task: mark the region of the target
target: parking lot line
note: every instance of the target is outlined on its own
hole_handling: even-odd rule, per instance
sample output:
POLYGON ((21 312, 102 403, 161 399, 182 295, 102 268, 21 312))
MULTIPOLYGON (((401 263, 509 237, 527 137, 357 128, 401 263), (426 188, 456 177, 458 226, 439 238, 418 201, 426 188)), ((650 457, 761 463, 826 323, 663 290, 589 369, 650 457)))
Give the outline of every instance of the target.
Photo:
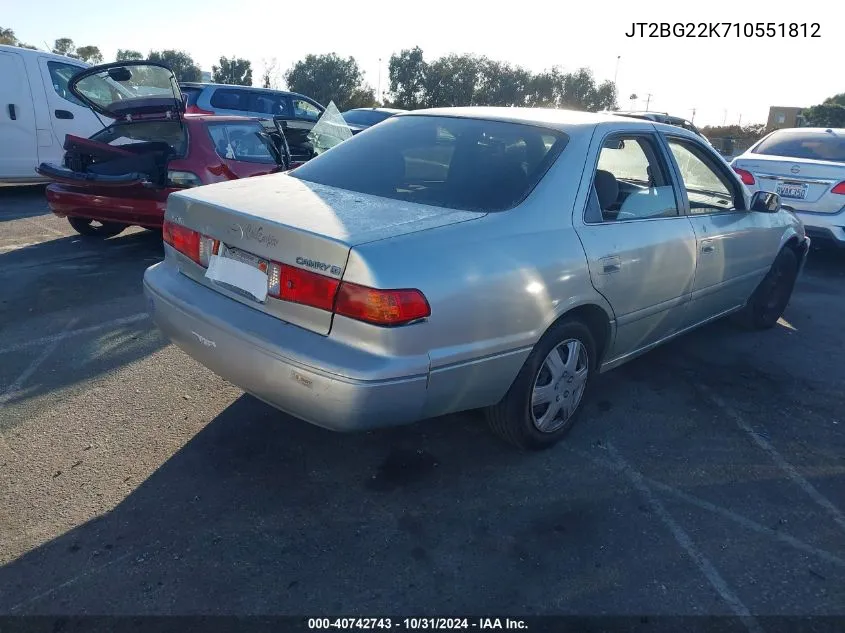
MULTIPOLYGON (((804 542, 782 531, 775 530, 721 506, 712 503, 701 498, 659 481, 643 476, 643 481, 652 488, 673 496, 678 499, 700 508, 720 515, 754 532, 772 537, 799 550, 817 557, 836 566, 845 567, 845 560, 831 553, 804 542)), ((572 450, 572 452, 598 465, 618 472, 622 470, 621 465, 580 450, 572 450)))
POLYGON ((36 339, 26 341, 2 348, 0 348, 0 354, 10 353, 20 351, 27 348, 53 344, 74 336, 85 334, 120 326, 129 325, 143 320, 149 317, 149 313, 143 312, 105 322, 92 326, 71 330, 66 329, 61 332, 36 339))
POLYGON ((78 320, 78 318, 72 318, 66 325, 63 331, 54 337, 54 338, 49 344, 4 391, 0 396, 0 406, 5 405, 22 388, 24 384, 55 349, 64 337, 61 335, 68 331, 78 320))
POLYGON ((749 610, 733 592, 729 587, 718 571, 706 556, 697 549, 688 533, 675 521, 662 503, 655 495, 645 480, 644 476, 632 467, 618 452, 613 446, 608 443, 607 449, 613 459, 619 466, 621 471, 638 491, 658 517, 670 531, 678 544, 695 564, 724 601, 736 615, 740 617, 748 630, 752 633, 763 633, 762 629, 749 610))
POLYGON ((787 475, 790 479, 821 507, 825 509, 840 527, 845 531, 845 515, 828 499, 823 495, 786 460, 766 439, 756 432, 740 414, 717 394, 701 383, 695 386, 715 404, 725 412, 742 430, 746 432, 757 445, 769 454, 772 459, 787 475))

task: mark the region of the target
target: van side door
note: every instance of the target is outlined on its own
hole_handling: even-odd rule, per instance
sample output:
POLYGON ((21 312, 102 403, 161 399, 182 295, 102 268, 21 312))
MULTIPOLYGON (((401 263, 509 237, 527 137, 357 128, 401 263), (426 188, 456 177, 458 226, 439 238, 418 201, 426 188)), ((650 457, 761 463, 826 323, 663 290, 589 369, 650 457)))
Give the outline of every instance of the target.
POLYGON ((0 180, 12 181, 40 180, 35 171, 38 163, 36 125, 32 94, 23 58, 16 53, 1 51, 0 56, 0 129, 0 180))

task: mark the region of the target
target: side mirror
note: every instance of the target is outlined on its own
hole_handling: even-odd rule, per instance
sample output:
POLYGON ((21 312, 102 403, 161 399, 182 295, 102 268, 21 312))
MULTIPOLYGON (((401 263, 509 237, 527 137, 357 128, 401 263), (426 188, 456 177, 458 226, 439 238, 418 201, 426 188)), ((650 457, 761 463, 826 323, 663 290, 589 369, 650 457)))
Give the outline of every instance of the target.
POLYGON ((781 208, 781 202, 780 197, 777 193, 762 191, 757 191, 751 196, 750 209, 752 211, 770 213, 777 213, 781 208))

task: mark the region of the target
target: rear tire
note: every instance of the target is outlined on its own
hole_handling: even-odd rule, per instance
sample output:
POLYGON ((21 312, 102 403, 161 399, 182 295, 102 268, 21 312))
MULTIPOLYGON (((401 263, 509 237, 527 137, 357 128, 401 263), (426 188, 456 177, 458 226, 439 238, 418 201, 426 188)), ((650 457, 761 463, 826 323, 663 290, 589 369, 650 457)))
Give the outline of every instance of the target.
POLYGON ((502 401, 486 410, 486 416, 492 431, 501 438, 521 449, 540 450, 553 446, 569 432, 577 419, 597 365, 595 340, 588 326, 575 319, 564 319, 550 328, 534 348, 502 401))
POLYGON ((89 218, 75 217, 72 216, 67 218, 72 227, 80 234, 86 236, 106 238, 117 235, 126 229, 128 225, 111 222, 103 222, 89 218))
POLYGON ((798 258, 794 251, 787 247, 779 253, 766 276, 755 290, 744 309, 738 315, 741 323, 751 329, 763 330, 774 327, 784 312, 790 300, 797 277, 799 263, 798 258))

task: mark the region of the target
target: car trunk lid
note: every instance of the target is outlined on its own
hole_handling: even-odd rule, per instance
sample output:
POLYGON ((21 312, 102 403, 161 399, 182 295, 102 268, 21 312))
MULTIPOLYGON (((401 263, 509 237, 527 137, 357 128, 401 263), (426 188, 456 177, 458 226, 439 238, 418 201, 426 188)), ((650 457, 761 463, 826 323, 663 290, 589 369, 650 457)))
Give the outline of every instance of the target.
MULTIPOLYGON (((298 179, 283 173, 215 184, 172 194, 168 201, 166 220, 185 226, 220 243, 219 255, 258 267, 275 262, 338 280, 342 279, 350 250, 356 245, 479 218, 486 214, 410 203, 347 191, 298 179)), ((225 283, 209 278, 208 270, 180 257, 182 271, 195 280, 238 301, 288 322, 324 335, 330 333, 333 311, 268 297, 262 301, 225 283)))
POLYGON ((155 119, 180 119, 185 109, 184 99, 173 72, 165 65, 148 61, 126 61, 90 67, 74 75, 68 83, 69 91, 97 113, 119 121, 131 121, 155 119))
POLYGON ((753 157, 741 157, 734 162, 733 166, 750 172, 754 177, 756 184, 761 190, 779 193, 785 204, 816 203, 839 183, 845 180, 845 163, 830 161, 802 159, 760 154, 753 157))

